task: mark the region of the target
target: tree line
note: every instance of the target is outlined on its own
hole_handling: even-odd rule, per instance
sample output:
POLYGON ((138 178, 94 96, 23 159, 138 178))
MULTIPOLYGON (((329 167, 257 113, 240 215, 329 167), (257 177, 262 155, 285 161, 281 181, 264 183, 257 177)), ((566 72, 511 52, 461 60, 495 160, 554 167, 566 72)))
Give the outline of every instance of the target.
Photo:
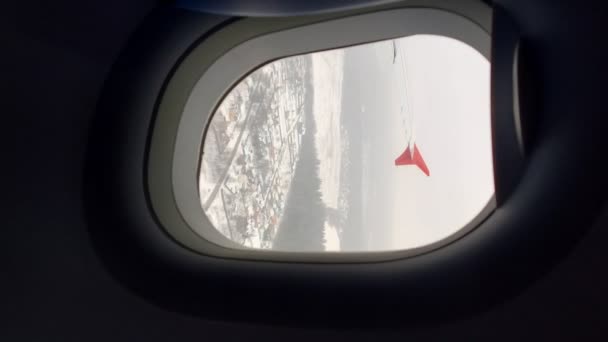
POLYGON ((304 82, 305 86, 304 117, 306 131, 302 137, 298 160, 295 169, 281 222, 273 243, 273 249, 296 251, 324 251, 324 226, 326 218, 326 209, 322 200, 321 187, 321 181, 319 175, 319 160, 315 142, 315 137, 317 129, 313 114, 312 60, 309 56, 303 57, 306 70, 304 82))

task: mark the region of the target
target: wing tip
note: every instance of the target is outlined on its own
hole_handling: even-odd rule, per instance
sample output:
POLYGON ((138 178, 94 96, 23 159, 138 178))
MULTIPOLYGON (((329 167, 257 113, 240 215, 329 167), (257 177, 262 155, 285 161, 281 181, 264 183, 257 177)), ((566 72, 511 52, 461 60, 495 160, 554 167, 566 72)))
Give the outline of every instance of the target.
POLYGON ((430 171, 424 160, 424 159, 416 144, 414 142, 414 151, 413 160, 414 162, 427 177, 431 176, 430 175, 430 171))
POLYGON ((428 178, 430 175, 430 171, 424 160, 416 144, 414 142, 414 149, 413 156, 410 150, 409 145, 406 149, 398 158, 396 158, 394 162, 396 166, 405 165, 416 165, 428 178))

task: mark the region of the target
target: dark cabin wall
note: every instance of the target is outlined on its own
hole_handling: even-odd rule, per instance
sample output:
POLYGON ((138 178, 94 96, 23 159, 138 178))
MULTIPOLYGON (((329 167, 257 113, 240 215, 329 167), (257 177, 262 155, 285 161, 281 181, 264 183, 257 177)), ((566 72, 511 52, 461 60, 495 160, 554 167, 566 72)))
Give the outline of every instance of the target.
MULTIPOLYGON (((362 333, 263 327, 212 322, 164 311, 129 292, 106 272, 95 253, 88 236, 83 203, 83 173, 87 138, 97 99, 108 70, 131 32, 154 5, 155 1, 99 1, 95 2, 34 0, 0 5, 0 25, 1 123, 2 217, 0 244, 0 341, 179 341, 267 339, 272 340, 380 340, 480 340, 509 341, 534 338, 546 340, 587 340, 594 336, 608 336, 608 327, 604 321, 608 314, 608 283, 605 264, 608 256, 608 215, 604 215, 565 261, 519 296, 485 314, 439 327, 421 328, 417 331, 368 332, 362 333)), ((559 4, 554 1, 501 0, 536 46, 535 54, 545 62, 539 66, 543 82, 543 95, 554 100, 553 107, 573 106, 574 97, 586 105, 571 110, 602 108, 607 71, 598 67, 607 57, 601 34, 597 32, 605 22, 608 4, 594 4, 586 9, 578 2, 559 4), (573 68, 571 63, 587 61, 573 68)))

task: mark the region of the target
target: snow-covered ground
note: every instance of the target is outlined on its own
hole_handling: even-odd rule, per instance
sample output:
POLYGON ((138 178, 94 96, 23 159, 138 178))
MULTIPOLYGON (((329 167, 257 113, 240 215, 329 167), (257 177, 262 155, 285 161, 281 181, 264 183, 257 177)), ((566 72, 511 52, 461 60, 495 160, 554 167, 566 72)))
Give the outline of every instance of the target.
MULTIPOLYGON (((321 187, 322 199, 326 207, 337 209, 340 189, 341 149, 341 132, 340 125, 342 97, 343 66, 344 54, 343 50, 334 50, 312 54, 313 72, 313 86, 314 90, 313 113, 317 128, 316 145, 318 156, 320 161, 319 174, 321 181, 321 187)), ((325 223, 325 250, 339 250, 337 227, 325 223)))
POLYGON ((305 95, 304 76, 307 71, 303 58, 294 57, 277 61, 264 66, 240 82, 223 100, 212 119, 205 142, 200 174, 199 187, 201 203, 207 216, 216 229, 229 239, 242 245, 255 248, 270 248, 282 214, 293 175, 303 132, 300 128, 303 121, 303 103, 305 95))

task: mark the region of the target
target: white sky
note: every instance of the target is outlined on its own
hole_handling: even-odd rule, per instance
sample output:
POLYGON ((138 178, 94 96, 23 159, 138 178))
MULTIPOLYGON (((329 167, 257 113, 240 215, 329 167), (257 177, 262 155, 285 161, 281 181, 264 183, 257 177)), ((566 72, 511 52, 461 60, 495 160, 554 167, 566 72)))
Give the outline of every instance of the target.
MULTIPOLYGON (((317 147, 320 147, 322 190, 325 198, 333 205, 337 187, 335 167, 339 167, 335 160, 340 155, 326 152, 340 142, 340 132, 334 123, 342 115, 353 115, 349 112, 336 112, 343 100, 361 102, 357 107, 363 116, 363 124, 376 125, 376 131, 370 130, 377 137, 363 144, 364 227, 368 241, 366 250, 404 249, 425 245, 449 236, 472 220, 484 207, 494 192, 490 127, 490 66, 488 61, 474 49, 456 40, 438 36, 418 35, 397 40, 397 58, 393 64, 393 46, 391 41, 314 54, 313 61, 325 63, 325 68, 317 66, 315 70, 315 117, 318 123, 317 147), (394 159, 404 151, 413 131, 413 137, 432 174, 428 178, 414 166, 394 166, 394 159), (354 84, 343 83, 338 67, 344 58, 348 61, 349 56, 354 56, 351 63, 360 64, 344 72, 362 72, 361 80, 354 84), (363 91, 353 98, 349 98, 349 87, 363 87, 363 91)), ((333 231, 326 230, 327 250, 335 250, 340 246, 333 231)), ((344 82, 348 82, 350 75, 344 75, 344 82)))
MULTIPOLYGON (((394 191, 393 232, 392 248, 414 247, 431 243, 449 235, 470 222, 484 207, 494 192, 490 124, 490 66, 488 61, 474 49, 456 40, 434 36, 416 36, 400 40, 399 47, 404 53, 408 75, 409 107, 408 114, 413 115, 415 140, 431 172, 431 176, 427 177, 413 167, 392 168, 396 189, 409 189, 408 192, 394 191)), ((398 132, 392 132, 398 140, 398 132)))

